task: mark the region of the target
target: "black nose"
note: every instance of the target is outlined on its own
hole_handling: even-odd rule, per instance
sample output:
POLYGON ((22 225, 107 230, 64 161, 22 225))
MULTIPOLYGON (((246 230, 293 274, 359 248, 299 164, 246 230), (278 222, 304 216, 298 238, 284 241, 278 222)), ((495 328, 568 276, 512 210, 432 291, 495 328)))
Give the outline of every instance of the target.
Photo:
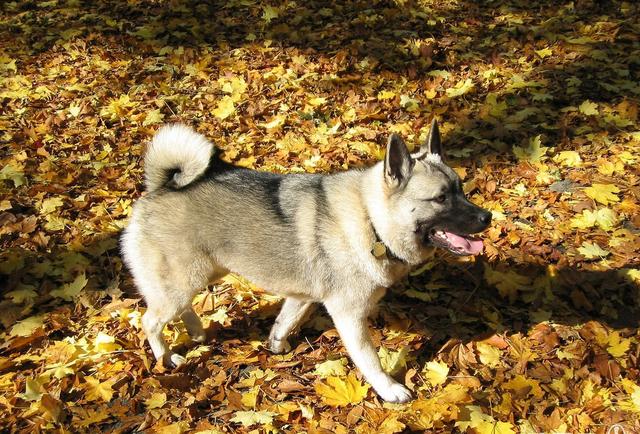
POLYGON ((490 212, 486 211, 485 211, 480 214, 479 214, 478 218, 481 224, 485 225, 483 226, 487 226, 491 223, 492 215, 490 212))

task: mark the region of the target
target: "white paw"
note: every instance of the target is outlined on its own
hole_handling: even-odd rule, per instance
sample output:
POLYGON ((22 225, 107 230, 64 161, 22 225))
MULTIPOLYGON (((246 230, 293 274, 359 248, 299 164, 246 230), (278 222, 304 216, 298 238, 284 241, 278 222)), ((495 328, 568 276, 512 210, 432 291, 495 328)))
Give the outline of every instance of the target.
POLYGON ((177 368, 186 363, 186 358, 178 354, 174 353, 172 353, 169 358, 171 364, 177 368))
POLYGON ((269 350, 275 354, 281 354, 289 352, 291 349, 291 347, 287 339, 280 339, 282 340, 272 338, 269 342, 269 350))
POLYGON ((407 402, 412 399, 412 395, 409 389, 399 383, 394 382, 388 386, 380 389, 376 389, 376 391, 382 399, 388 402, 395 403, 403 403, 407 402))
POLYGON ((194 342, 199 343, 203 343, 206 341, 207 337, 205 332, 203 331, 202 331, 191 336, 191 340, 194 342))

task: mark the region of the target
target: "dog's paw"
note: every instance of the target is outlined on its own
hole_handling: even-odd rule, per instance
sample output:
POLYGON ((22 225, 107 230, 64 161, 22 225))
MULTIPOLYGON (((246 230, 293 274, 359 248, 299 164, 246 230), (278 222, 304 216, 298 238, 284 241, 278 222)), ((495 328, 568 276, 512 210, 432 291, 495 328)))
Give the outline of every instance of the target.
POLYGON ((269 341, 269 349, 272 353, 277 354, 281 354, 289 352, 291 350, 291 346, 287 339, 279 339, 271 338, 269 341))
POLYGON ((376 390, 382 399, 388 402, 395 403, 404 403, 409 401, 412 399, 412 395, 409 389, 399 383, 394 383, 380 390, 376 390))
POLYGON ((180 355, 176 353, 170 353, 167 358, 169 367, 177 368, 185 364, 187 360, 186 359, 185 357, 180 355))
POLYGON ((196 343, 204 343, 207 339, 206 332, 205 334, 204 330, 201 332, 195 333, 192 335, 190 335, 191 340, 196 343))

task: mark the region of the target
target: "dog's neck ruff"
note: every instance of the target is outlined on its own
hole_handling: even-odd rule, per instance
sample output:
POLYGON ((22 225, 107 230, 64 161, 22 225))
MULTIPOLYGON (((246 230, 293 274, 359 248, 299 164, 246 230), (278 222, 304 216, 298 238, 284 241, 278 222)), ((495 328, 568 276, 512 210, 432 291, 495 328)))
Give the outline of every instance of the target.
POLYGON ((397 261, 406 264, 408 262, 394 254, 390 247, 383 242, 377 231, 372 221, 371 226, 374 234, 375 240, 372 246, 371 253, 376 259, 381 259, 385 258, 392 261, 397 261))

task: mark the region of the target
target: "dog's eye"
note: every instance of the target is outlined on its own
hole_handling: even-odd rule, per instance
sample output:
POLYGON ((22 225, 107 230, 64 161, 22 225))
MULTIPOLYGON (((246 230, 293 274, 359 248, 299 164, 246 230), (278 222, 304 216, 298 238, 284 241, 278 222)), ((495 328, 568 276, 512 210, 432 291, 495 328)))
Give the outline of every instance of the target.
POLYGON ((446 195, 444 194, 442 194, 433 199, 435 202, 440 203, 440 204, 445 202, 446 198, 446 195))

